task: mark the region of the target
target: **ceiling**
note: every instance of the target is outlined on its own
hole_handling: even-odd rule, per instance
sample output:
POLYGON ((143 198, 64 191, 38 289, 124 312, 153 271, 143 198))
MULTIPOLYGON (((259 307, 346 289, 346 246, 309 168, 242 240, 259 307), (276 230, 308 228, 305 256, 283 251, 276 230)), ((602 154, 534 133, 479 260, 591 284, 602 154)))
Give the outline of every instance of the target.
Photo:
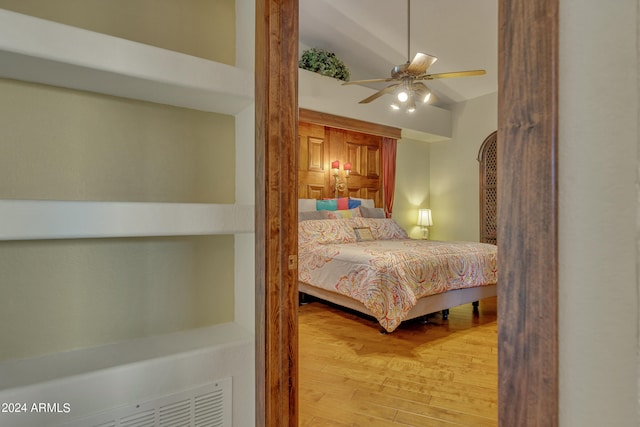
MULTIPOLYGON (((429 73, 437 73, 478 69, 486 69, 487 75, 436 80, 425 82, 436 96, 435 105, 448 109, 456 103, 497 91, 497 0, 411 0, 411 59, 418 51, 438 57, 438 61, 429 68, 429 73)), ((312 47, 323 48, 335 53, 350 70, 352 80, 390 77, 392 66, 407 62, 407 0, 299 0, 300 13, 299 24, 301 50, 312 47)), ((367 85, 375 89, 385 88, 385 83, 367 85)), ((382 98, 374 102, 383 102, 382 98)))

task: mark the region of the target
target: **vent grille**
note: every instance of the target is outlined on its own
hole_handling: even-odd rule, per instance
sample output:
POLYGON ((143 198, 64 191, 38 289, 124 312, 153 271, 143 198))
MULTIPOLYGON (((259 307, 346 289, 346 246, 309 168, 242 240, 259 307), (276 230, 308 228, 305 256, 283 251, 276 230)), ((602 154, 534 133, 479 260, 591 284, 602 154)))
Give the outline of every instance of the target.
POLYGON ((73 421, 59 427, 231 427, 231 410, 232 382, 231 378, 225 378, 216 382, 181 392, 168 395, 140 403, 135 403, 73 421))
POLYGON ((189 427, 192 417, 191 404, 191 400, 184 400, 182 401, 168 404, 160 407, 158 412, 159 418, 159 427, 189 427))
POLYGON ((219 390, 208 394, 200 396, 195 399, 195 406, 196 410, 194 427, 203 427, 223 425, 224 414, 221 410, 224 396, 221 390, 219 390))

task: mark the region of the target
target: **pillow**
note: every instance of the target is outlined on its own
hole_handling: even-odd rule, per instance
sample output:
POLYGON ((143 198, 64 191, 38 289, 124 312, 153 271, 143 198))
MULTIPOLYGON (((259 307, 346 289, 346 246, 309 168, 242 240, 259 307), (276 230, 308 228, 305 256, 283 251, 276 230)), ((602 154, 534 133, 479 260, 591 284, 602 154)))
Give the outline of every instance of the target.
POLYGON ((349 199, 346 197, 343 197, 339 198, 326 198, 322 200, 332 200, 336 201, 337 205, 337 210, 345 210, 349 209, 349 199))
POLYGON ((338 209, 337 200, 338 199, 328 199, 324 200, 315 200, 316 204, 315 209, 318 210, 325 210, 334 211, 338 209))
POLYGON ((386 216, 383 209, 381 208, 370 208, 361 206, 360 208, 360 212, 363 218, 386 218, 386 216))
POLYGON ((316 199, 298 199, 298 211, 300 212, 315 211, 316 209, 316 199))
POLYGON ((369 208, 374 208, 375 206, 374 200, 372 199, 350 198, 353 200, 362 202, 360 206, 363 206, 369 208))
POLYGON ((359 241, 369 241, 374 240, 374 238, 370 227, 354 227, 354 231, 356 235, 356 240, 359 241))
POLYGON ((345 219, 333 220, 325 219, 327 220, 307 221, 302 221, 298 223, 298 233, 299 253, 302 253, 319 244, 348 243, 352 243, 356 242, 356 237, 352 228, 359 225, 355 223, 356 219, 345 219))
POLYGON ((327 218, 330 219, 353 218, 358 218, 362 217, 359 208, 353 208, 355 209, 343 210, 337 210, 335 211, 327 212, 327 218))
POLYGON ((349 198, 347 197, 341 197, 343 198, 338 198, 337 201, 338 210, 346 210, 350 209, 349 204, 349 198))
POLYGON ((350 198, 348 200, 348 209, 352 209, 361 206, 362 201, 350 198))
POLYGON ((312 211, 306 211, 298 212, 298 221, 311 220, 317 220, 328 219, 327 213, 330 211, 322 210, 318 211, 314 210, 312 211))
POLYGON ((391 218, 386 218, 382 219, 378 218, 355 218, 354 221, 356 221, 358 227, 369 227, 371 230, 375 240, 403 239, 407 239, 408 237, 406 231, 391 218))

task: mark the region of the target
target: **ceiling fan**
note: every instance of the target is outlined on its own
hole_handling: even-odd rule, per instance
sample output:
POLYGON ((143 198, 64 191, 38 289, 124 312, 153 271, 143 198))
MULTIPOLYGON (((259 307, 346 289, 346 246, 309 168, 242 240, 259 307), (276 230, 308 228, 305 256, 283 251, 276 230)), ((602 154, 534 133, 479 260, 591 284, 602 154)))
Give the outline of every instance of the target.
POLYGON ((427 54, 418 52, 411 61, 410 56, 410 27, 411 23, 410 0, 407 0, 408 29, 407 34, 407 62, 393 67, 391 71, 391 77, 344 82, 343 85, 384 82, 396 82, 360 101, 359 104, 366 104, 386 94, 395 92, 396 98, 390 107, 399 110, 404 106, 405 111, 412 112, 416 110, 416 100, 426 104, 431 97, 431 90, 421 81, 438 79, 482 75, 486 74, 486 70, 477 70, 461 71, 433 74, 428 74, 427 69, 437 61, 437 57, 427 54))

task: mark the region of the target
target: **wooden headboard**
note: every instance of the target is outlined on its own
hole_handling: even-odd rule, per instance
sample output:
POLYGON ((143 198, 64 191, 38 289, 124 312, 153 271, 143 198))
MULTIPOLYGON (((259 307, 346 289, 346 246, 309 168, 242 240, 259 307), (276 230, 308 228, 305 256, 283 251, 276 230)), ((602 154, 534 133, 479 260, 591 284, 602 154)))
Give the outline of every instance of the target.
POLYGON ((382 184, 381 149, 383 137, 399 139, 401 135, 400 129, 308 110, 299 109, 299 118, 298 197, 319 199, 335 197, 335 181, 331 168, 331 162, 336 160, 340 162, 339 178, 344 179, 344 172, 342 168, 345 163, 351 163, 352 168, 347 188, 339 193, 340 197, 353 197, 373 199, 376 207, 383 207, 382 184))

